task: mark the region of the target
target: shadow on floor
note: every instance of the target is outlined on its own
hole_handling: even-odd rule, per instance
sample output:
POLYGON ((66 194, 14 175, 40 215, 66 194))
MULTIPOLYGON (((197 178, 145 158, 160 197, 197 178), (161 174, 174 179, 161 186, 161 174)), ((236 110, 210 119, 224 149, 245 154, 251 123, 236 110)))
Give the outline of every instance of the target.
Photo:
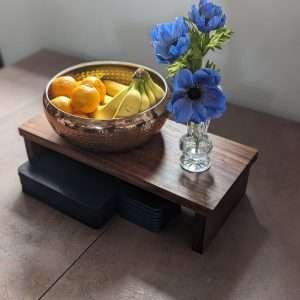
POLYGON ((117 217, 107 231, 76 265, 65 275, 49 293, 45 299, 54 299, 68 297, 72 299, 173 299, 181 300, 194 299, 215 299, 222 300, 229 299, 234 290, 238 287, 240 280, 247 275, 247 271, 268 236, 267 232, 260 224, 251 205, 251 200, 245 197, 235 210, 219 234, 203 256, 191 250, 191 228, 192 216, 189 211, 184 210, 182 216, 171 226, 165 231, 159 234, 149 232, 117 217))
POLYGON ((135 271, 132 275, 137 277, 172 297, 179 300, 194 299, 216 299, 221 300, 229 299, 231 293, 238 285, 239 280, 247 273, 247 269, 251 262, 255 257, 267 237, 268 233, 260 224, 251 205, 250 199, 245 197, 228 220, 215 239, 202 256, 191 251, 192 232, 191 231, 192 215, 187 212, 185 212, 175 228, 168 232, 175 239, 184 239, 186 249, 179 248, 175 249, 169 248, 169 257, 166 262, 158 262, 154 263, 151 259, 140 260, 140 265, 141 271, 135 271), (143 270, 152 269, 152 274, 145 274, 143 270))

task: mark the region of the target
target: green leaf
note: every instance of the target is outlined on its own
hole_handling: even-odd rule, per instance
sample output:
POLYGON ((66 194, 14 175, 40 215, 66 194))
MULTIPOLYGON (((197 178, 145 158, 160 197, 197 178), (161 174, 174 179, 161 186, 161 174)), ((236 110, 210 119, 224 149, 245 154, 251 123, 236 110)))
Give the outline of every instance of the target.
MULTIPOLYGON (((232 37, 233 31, 225 27, 217 30, 211 33, 203 33, 199 31, 197 27, 190 19, 186 19, 190 27, 190 33, 191 43, 190 48, 186 54, 178 59, 172 64, 167 67, 167 77, 170 78, 174 77, 181 69, 187 68, 194 72, 201 68, 202 68, 205 55, 210 51, 221 50, 224 43, 232 37)), ((216 66, 213 62, 208 60, 205 66, 212 69, 217 70, 216 66)))
POLYGON ((217 49, 221 50, 224 43, 232 37, 233 33, 233 31, 225 27, 217 30, 211 35, 209 43, 206 46, 206 51, 205 55, 209 50, 215 51, 213 50, 217 49))
POLYGON ((219 67, 218 69, 215 63, 213 61, 207 60, 206 65, 205 63, 205 68, 207 68, 215 70, 219 72, 220 72, 220 71, 219 67))
POLYGON ((178 72, 183 69, 188 67, 185 62, 184 59, 185 58, 180 58, 172 64, 167 67, 167 77, 170 78, 174 77, 177 73, 178 72))

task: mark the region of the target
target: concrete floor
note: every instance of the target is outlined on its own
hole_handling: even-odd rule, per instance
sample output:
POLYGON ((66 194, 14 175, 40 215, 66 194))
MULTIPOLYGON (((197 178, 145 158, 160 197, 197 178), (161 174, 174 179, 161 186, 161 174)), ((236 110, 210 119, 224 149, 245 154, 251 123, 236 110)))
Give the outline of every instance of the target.
POLYGON ((299 157, 300 141, 300 124, 291 122, 231 105, 224 118, 214 122, 210 131, 255 147, 260 150, 260 156, 251 173, 247 195, 233 213, 215 240, 202 256, 191 251, 191 215, 188 210, 162 234, 153 234, 116 216, 103 230, 93 230, 65 216, 30 197, 22 194, 16 169, 26 158, 22 139, 18 135, 17 126, 41 110, 41 94, 50 76, 64 67, 76 63, 76 59, 44 51, 20 63, 0 71, 0 196, 0 299, 75 299, 155 299, 174 300, 203 299, 207 300, 248 299, 300 299, 300 161, 299 157))

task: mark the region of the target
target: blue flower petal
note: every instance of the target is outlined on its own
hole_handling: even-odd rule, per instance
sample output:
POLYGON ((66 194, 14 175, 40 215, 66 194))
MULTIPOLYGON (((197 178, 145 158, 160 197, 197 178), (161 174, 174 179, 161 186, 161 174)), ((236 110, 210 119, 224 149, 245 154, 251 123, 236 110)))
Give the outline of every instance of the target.
POLYGON ((219 73, 217 71, 210 69, 204 68, 206 69, 201 69, 194 73, 193 77, 194 79, 195 84, 200 85, 212 85, 217 86, 219 85, 221 81, 221 77, 219 73))
POLYGON ((173 39, 172 30, 167 22, 163 24, 162 23, 158 30, 159 34, 159 39, 163 40, 165 44, 166 43, 171 43, 173 39))
POLYGON ((151 31, 150 34, 152 41, 157 41, 158 39, 158 26, 154 26, 151 31))
POLYGON ((167 53, 165 52, 165 48, 164 48, 159 45, 159 46, 156 47, 156 58, 161 61, 168 63, 172 58, 169 53, 167 53))
POLYGON ((173 114, 174 113, 173 108, 174 102, 173 104, 174 100, 173 98, 167 103, 166 108, 169 112, 173 114))
POLYGON ((181 123, 186 123, 190 121, 193 114, 193 108, 192 103, 189 99, 185 98, 182 98, 178 100, 173 104, 173 114, 174 112, 176 122, 181 123))
POLYGON ((227 18, 225 14, 224 14, 221 19, 219 26, 221 28, 225 26, 227 18))
POLYGON ((223 14, 222 7, 215 4, 207 0, 200 0, 198 6, 192 5, 191 10, 189 14, 190 19, 195 23, 199 30, 205 33, 224 27, 224 26, 226 22, 226 16, 223 14))
POLYGON ((204 15, 206 19, 212 18, 215 14, 215 9, 214 11, 215 6, 214 4, 210 2, 211 3, 207 3, 201 7, 201 11, 203 15, 204 15))
POLYGON ((187 52, 188 49, 190 44, 190 36, 188 35, 184 35, 186 36, 183 36, 178 39, 177 46, 178 47, 180 51, 180 55, 181 55, 187 52))
POLYGON ((180 56, 184 54, 188 50, 189 44, 189 36, 183 36, 179 38, 176 44, 172 45, 169 50, 169 52, 171 55, 179 57, 180 56))
POLYGON ((154 49, 156 57, 158 62, 164 64, 169 64, 173 63, 176 59, 185 54, 188 50, 190 46, 191 41, 189 35, 189 27, 183 17, 178 17, 180 18, 176 18, 174 22, 160 24, 155 26, 151 31, 152 46, 154 49))
POLYGON ((223 17, 219 16, 214 16, 211 18, 210 19, 207 24, 208 27, 213 29, 218 27, 218 24, 222 23, 221 22, 221 18, 223 17))
POLYGON ((208 3, 209 3, 210 0, 199 0, 199 7, 206 5, 208 3))
POLYGON ((183 98, 187 93, 187 89, 183 88, 177 88, 177 89, 173 91, 172 99, 176 99, 183 98))
POLYGON ((191 12, 190 10, 189 16, 199 28, 199 26, 204 26, 205 24, 205 18, 199 14, 198 8, 197 8, 195 4, 193 6, 192 4, 191 12))
POLYGON ((193 105, 194 112, 193 119, 194 117, 193 122, 198 123, 206 121, 207 119, 206 109, 201 100, 199 101, 195 101, 194 100, 193 105))
POLYGON ((172 33, 173 37, 177 37, 178 38, 183 35, 188 31, 188 27, 185 21, 182 17, 177 17, 175 20, 175 21, 174 25, 172 29, 173 29, 172 33))
POLYGON ((190 70, 186 69, 182 69, 182 70, 178 72, 174 80, 174 90, 181 89, 181 88, 186 89, 187 89, 194 85, 193 76, 192 72, 190 70))
POLYGON ((203 89, 203 93, 202 102, 205 107, 207 111, 207 116, 210 118, 217 118, 219 117, 225 112, 226 108, 226 98, 223 92, 217 87, 210 87, 208 86, 203 89))
POLYGON ((172 113, 173 113, 177 122, 184 123, 191 121, 198 123, 203 122, 209 119, 219 117, 226 111, 226 98, 222 91, 218 86, 220 82, 221 78, 218 72, 210 69, 201 69, 194 73, 187 69, 182 69, 176 76, 173 83, 173 95, 171 100, 168 104, 167 109, 172 113), (189 90, 197 85, 201 90, 201 96, 197 99, 189 99, 189 90))

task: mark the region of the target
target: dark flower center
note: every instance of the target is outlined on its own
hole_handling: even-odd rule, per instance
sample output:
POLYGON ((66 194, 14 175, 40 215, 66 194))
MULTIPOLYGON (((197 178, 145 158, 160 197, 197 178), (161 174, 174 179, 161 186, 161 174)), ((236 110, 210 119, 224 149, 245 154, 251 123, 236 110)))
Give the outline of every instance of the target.
POLYGON ((172 46, 176 47, 178 43, 178 39, 176 39, 172 41, 170 45, 170 48, 172 46))
POLYGON ((201 88, 199 87, 194 87, 190 88, 188 92, 188 96, 191 100, 195 100, 199 99, 202 95, 201 88))

